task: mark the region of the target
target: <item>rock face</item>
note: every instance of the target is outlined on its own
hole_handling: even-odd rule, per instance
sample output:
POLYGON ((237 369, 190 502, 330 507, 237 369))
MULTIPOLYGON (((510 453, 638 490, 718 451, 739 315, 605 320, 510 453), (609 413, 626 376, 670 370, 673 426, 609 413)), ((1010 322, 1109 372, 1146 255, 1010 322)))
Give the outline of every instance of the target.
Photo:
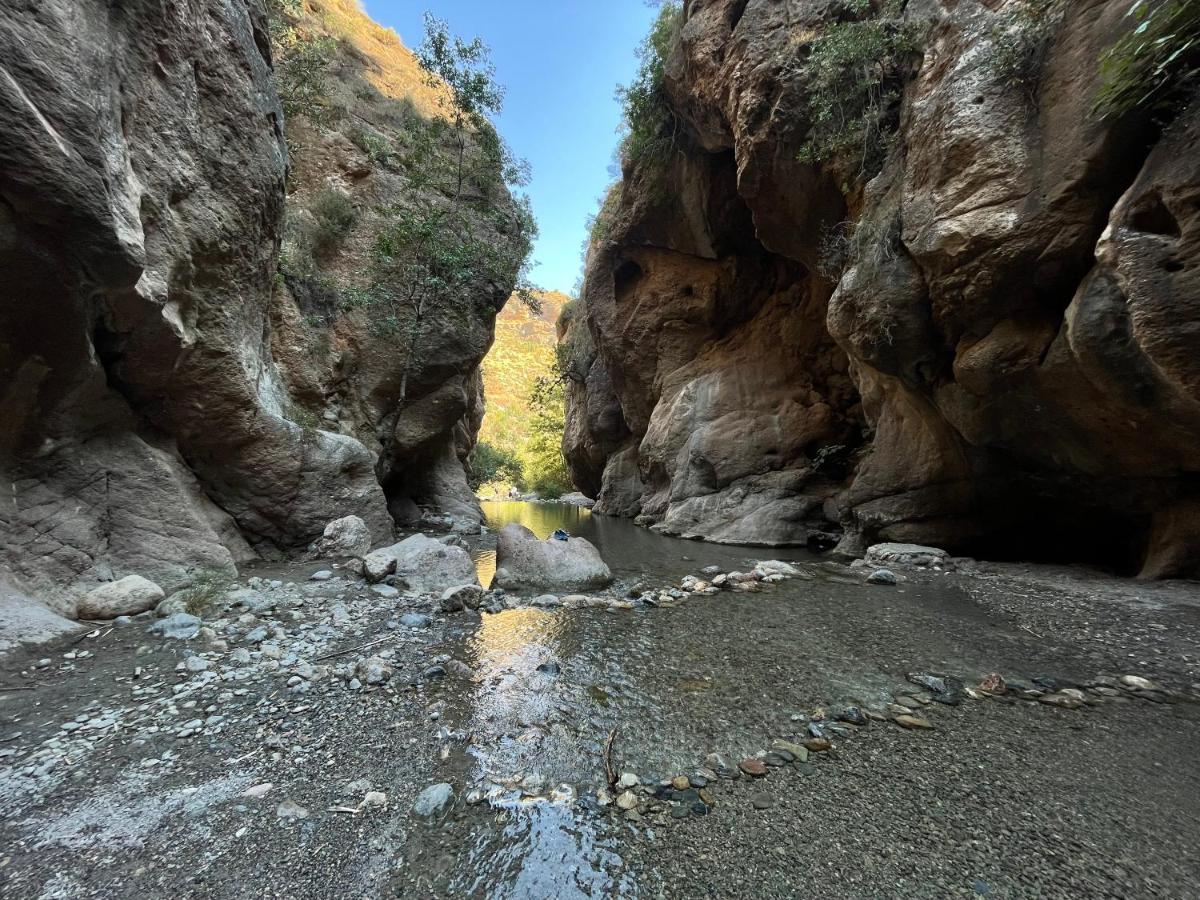
POLYGON ((504 527, 498 537, 495 586, 507 589, 538 588, 564 590, 585 590, 601 588, 611 583, 614 578, 594 545, 582 538, 572 537, 564 541, 551 538, 540 542, 534 533, 523 526, 514 523, 504 527))
POLYGON ((564 445, 578 488, 598 498, 597 511, 630 516, 663 531, 742 543, 799 544, 840 532, 843 549, 858 553, 877 541, 928 544, 967 554, 1102 562, 1151 577, 1195 572, 1200 562, 1200 283, 1196 262, 1200 230, 1200 111, 1181 99, 1159 129, 1140 111, 1102 119, 1092 113, 1101 82, 1097 60, 1123 32, 1126 4, 1090 0, 1068 4, 1041 37, 1042 61, 1030 78, 1005 78, 988 65, 1013 29, 1015 4, 908 3, 906 19, 924 35, 897 108, 897 133, 876 173, 835 159, 819 164, 797 161, 810 127, 802 48, 828 27, 829 4, 714 0, 689 4, 667 68, 666 89, 680 126, 675 151, 663 166, 627 165, 603 238, 590 247, 584 302, 562 329, 576 353, 564 445), (854 234, 849 260, 831 265, 828 235, 854 234))
MULTIPOLYGON (((197 571, 233 574, 236 562, 305 548, 333 518, 358 516, 376 543, 392 537, 388 506, 404 498, 449 507, 467 519, 478 515, 462 470, 483 410, 477 367, 490 341, 492 319, 512 285, 487 285, 450 321, 432 323, 438 339, 418 360, 402 361, 352 315, 312 332, 302 321, 316 302, 299 281, 277 285, 289 155, 272 66, 271 33, 261 0, 170 4, 138 0, 111 5, 49 0, 9 5, 0 21, 0 470, 8 487, 0 509, 0 572, 20 590, 70 613, 75 598, 117 573, 137 571, 172 591, 197 571), (395 391, 402 367, 410 370, 412 403, 401 409, 395 391)), ((302 189, 308 178, 360 187, 403 176, 375 176, 343 132, 306 123, 302 115, 288 125, 303 149, 292 161, 302 189)), ((376 39, 361 13, 338 2, 334 19, 376 39)), ((388 70, 376 81, 400 100, 404 86, 388 70)), ((386 55, 416 67, 392 34, 386 55)), ((337 84, 351 98, 366 63, 359 59, 351 82, 337 84)), ((316 18, 322 3, 308 2, 305 14, 316 18)))

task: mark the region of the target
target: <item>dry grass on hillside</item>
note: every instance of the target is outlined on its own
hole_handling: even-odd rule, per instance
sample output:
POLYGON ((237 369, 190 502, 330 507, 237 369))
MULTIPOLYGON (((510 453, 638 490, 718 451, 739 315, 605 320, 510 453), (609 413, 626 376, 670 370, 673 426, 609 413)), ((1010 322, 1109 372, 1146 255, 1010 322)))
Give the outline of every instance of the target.
POLYGON ((422 114, 430 115, 438 110, 442 92, 430 86, 412 50, 405 46, 396 31, 378 24, 366 14, 358 0, 305 0, 306 16, 320 22, 320 31, 345 40, 359 53, 366 64, 365 79, 382 94, 396 100, 410 98, 422 114))

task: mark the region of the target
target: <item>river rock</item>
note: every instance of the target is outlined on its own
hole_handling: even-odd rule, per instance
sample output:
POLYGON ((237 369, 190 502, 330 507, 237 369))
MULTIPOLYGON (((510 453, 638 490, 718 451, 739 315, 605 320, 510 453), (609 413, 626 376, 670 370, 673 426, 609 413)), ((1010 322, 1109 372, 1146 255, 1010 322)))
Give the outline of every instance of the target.
POLYGON ((478 583, 475 567, 469 553, 460 547, 452 546, 422 534, 416 534, 394 545, 373 551, 364 558, 364 575, 369 582, 378 583, 393 573, 411 590, 422 592, 441 592, 449 588, 478 583))
POLYGON ((120 616, 131 616, 153 609, 165 596, 164 591, 156 584, 138 575, 131 575, 117 581, 102 585, 86 594, 77 606, 77 618, 92 620, 110 620, 120 616))
POLYGON ((866 562, 879 566, 890 564, 924 567, 943 565, 948 561, 949 555, 946 551, 936 548, 912 544, 896 543, 882 543, 871 546, 867 551, 866 562))
POLYGON ((441 608, 447 612, 456 612, 465 608, 474 610, 479 608, 484 594, 483 588, 477 584, 468 584, 446 588, 441 597, 441 608))
POLYGON ((497 565, 494 585, 507 589, 533 588, 569 590, 589 590, 607 586, 613 579, 611 572, 594 546, 584 538, 572 537, 565 541, 550 539, 540 542, 531 530, 515 523, 504 527, 498 536, 497 565))
POLYGON ((451 804, 453 797, 453 786, 447 783, 438 783, 425 788, 414 803, 413 810, 416 815, 423 817, 431 817, 443 813, 451 804))
POLYGON ((312 546, 311 554, 314 558, 325 559, 334 559, 364 556, 371 551, 372 535, 369 527, 360 516, 351 515, 331 521, 325 526, 322 537, 312 546))
POLYGON ((764 777, 767 773, 767 768, 761 759, 754 757, 750 757, 743 760, 739 763, 739 768, 742 772, 751 777, 758 778, 764 777))
POLYGON ((185 613, 175 613, 153 623, 149 628, 149 632, 160 635, 166 638, 180 640, 189 640, 197 636, 203 624, 201 618, 185 613))
POLYGON ((868 584, 876 585, 891 586, 897 585, 899 580, 895 573, 887 569, 878 569, 871 574, 867 580, 868 584))
POLYGON ((928 730, 934 727, 926 718, 910 713, 906 713, 894 716, 894 721, 899 725, 907 729, 920 730, 928 730))
POLYGON ((791 578, 799 576, 801 572, 793 564, 778 560, 759 561, 752 572, 760 578, 777 577, 791 578))

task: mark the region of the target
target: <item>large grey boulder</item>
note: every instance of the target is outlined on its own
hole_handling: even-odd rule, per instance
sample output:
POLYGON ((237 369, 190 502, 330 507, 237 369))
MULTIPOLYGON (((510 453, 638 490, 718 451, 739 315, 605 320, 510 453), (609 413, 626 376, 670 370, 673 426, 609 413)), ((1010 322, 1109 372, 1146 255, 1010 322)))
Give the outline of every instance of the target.
POLYGON ((394 574, 406 584, 409 589, 422 592, 442 592, 448 588, 469 584, 479 584, 474 563, 469 553, 461 547, 450 545, 418 533, 394 545, 373 551, 364 558, 364 574, 368 582, 377 583, 394 574))
POLYGON ((941 565, 947 562, 949 555, 945 550, 913 544, 895 543, 882 543, 869 547, 865 561, 876 566, 884 566, 892 564, 927 567, 933 565, 941 565))
POLYGON ((158 585, 139 575, 132 575, 117 581, 102 585, 92 590, 81 599, 77 608, 77 618, 92 620, 107 620, 122 616, 136 615, 154 608, 165 596, 163 589, 158 585))
POLYGON ((515 523, 504 527, 498 536, 497 565, 494 585, 507 589, 538 588, 565 590, 587 590, 601 588, 611 583, 614 577, 594 545, 582 538, 572 537, 565 541, 551 539, 541 542, 532 531, 515 523))
POLYGON ((312 546, 312 557, 320 559, 335 559, 365 556, 370 550, 373 542, 370 528, 360 516, 350 515, 330 522, 325 526, 322 537, 312 546))

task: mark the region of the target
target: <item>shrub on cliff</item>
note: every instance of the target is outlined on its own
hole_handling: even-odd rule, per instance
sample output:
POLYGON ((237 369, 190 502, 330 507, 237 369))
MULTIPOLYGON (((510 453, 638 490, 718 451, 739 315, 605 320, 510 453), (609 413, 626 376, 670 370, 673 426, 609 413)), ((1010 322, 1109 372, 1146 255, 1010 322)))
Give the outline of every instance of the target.
POLYGON ((1126 14, 1130 31, 1103 54, 1101 61, 1102 87, 1095 106, 1095 113, 1102 118, 1116 118, 1140 108, 1155 108, 1195 84, 1200 64, 1200 2, 1193 0, 1134 0, 1126 14))
POLYGON ((878 172, 898 123, 901 92, 920 44, 912 28, 903 21, 903 3, 893 0, 874 6, 865 0, 843 0, 837 8, 843 19, 829 24, 804 47, 799 69, 806 82, 805 115, 808 131, 797 159, 813 164, 838 160, 857 168, 857 177, 866 179, 878 172))
POLYGON ((664 2, 649 34, 638 49, 639 68, 632 82, 617 89, 617 97, 623 108, 623 125, 625 132, 622 142, 622 154, 630 163, 641 164, 663 162, 673 148, 679 127, 679 123, 669 104, 665 88, 665 64, 671 48, 677 37, 683 20, 682 3, 664 2))

